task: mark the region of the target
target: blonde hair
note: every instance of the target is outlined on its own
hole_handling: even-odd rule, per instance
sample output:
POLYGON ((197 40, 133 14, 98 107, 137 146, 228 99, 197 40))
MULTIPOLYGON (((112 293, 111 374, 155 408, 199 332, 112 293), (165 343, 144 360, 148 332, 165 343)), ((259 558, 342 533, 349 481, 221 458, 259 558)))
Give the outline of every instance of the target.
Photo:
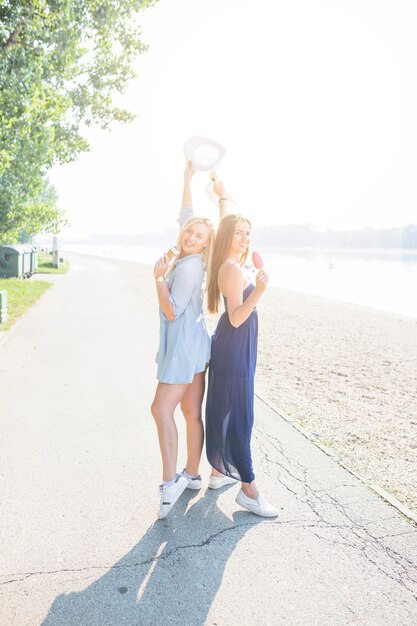
MULTIPOLYGON (((244 222, 248 223, 251 229, 251 222, 243 216, 239 214, 228 214, 220 221, 213 249, 211 262, 208 270, 207 289, 208 309, 210 313, 217 313, 220 299, 220 291, 218 285, 218 275, 220 267, 229 256, 235 229, 236 222, 244 222)), ((247 259, 249 252, 249 246, 241 257, 239 261, 240 266, 243 266, 247 259)))
POLYGON ((167 273, 168 275, 175 267, 175 260, 183 257, 182 238, 185 230, 191 226, 200 223, 206 225, 209 231, 208 241, 203 251, 203 261, 206 268, 210 267, 215 237, 215 232, 213 223, 208 218, 195 216, 188 220, 182 227, 178 235, 177 246, 179 253, 175 258, 174 262, 171 265, 167 273))

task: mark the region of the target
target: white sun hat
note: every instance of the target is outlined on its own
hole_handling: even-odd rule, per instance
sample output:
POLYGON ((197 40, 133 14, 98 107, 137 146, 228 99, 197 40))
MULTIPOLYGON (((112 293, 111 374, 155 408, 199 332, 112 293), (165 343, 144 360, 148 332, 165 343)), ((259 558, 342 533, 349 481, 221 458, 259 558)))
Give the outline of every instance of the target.
POLYGON ((203 137, 196 136, 192 136, 184 143, 184 154, 187 161, 191 161, 194 169, 202 171, 209 170, 215 170, 226 152, 225 148, 217 142, 203 137))

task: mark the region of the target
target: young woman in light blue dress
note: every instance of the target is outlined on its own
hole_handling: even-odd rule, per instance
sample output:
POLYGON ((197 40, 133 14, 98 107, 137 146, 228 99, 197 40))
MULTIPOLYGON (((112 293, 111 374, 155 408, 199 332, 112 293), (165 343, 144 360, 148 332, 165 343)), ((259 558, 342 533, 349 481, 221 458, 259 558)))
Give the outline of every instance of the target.
POLYGON ((160 520, 167 515, 186 487, 199 490, 201 483, 199 468, 204 436, 201 407, 205 388, 205 372, 210 356, 210 340, 203 313, 203 285, 205 270, 209 263, 214 237, 214 227, 209 219, 193 216, 191 187, 190 183, 195 171, 189 162, 184 174, 184 186, 181 210, 179 219, 180 231, 177 245, 179 253, 170 267, 167 254, 160 258, 153 267, 160 310, 160 344, 156 359, 158 384, 151 409, 157 428, 163 468, 159 507, 157 515, 160 520), (187 462, 182 474, 177 474, 178 435, 173 413, 179 404, 186 420, 187 442, 187 462))

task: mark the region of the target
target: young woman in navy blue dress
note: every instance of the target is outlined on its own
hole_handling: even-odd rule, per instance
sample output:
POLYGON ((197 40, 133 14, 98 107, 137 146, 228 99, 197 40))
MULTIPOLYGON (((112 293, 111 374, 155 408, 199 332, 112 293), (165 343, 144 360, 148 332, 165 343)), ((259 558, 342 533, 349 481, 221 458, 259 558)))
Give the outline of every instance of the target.
MULTIPOLYGON (((238 504, 251 512, 264 517, 274 517, 279 513, 260 494, 255 481, 251 452, 251 436, 254 418, 254 378, 257 354, 258 324, 256 305, 268 285, 268 276, 263 269, 258 271, 255 285, 251 284, 243 270, 243 266, 248 257, 251 228, 250 222, 239 214, 229 214, 221 219, 215 241, 208 285, 208 308, 211 313, 217 313, 221 295, 224 299, 225 311, 220 318, 212 340, 206 410, 206 447, 208 459, 213 469, 208 485, 215 488, 237 481, 241 481, 241 488, 236 499, 238 504)), ((222 198, 223 210, 226 199, 222 198)))

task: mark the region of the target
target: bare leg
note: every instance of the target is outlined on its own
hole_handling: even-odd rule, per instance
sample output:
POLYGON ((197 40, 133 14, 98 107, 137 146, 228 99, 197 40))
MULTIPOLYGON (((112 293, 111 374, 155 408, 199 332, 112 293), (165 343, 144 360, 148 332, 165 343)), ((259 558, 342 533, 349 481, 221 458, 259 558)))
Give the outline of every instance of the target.
POLYGON ((193 380, 187 391, 183 397, 181 403, 181 409, 186 420, 187 440, 187 462, 185 470, 188 474, 194 476, 199 474, 199 467, 204 438, 204 432, 202 420, 202 413, 201 409, 205 386, 205 371, 195 375, 193 380))
POLYGON ((242 490, 247 497, 254 499, 258 498, 259 494, 259 491, 254 480, 250 483, 246 483, 242 482, 241 485, 242 490))
MULTIPOLYGON (((259 491, 255 482, 255 481, 250 482, 252 483, 246 483, 242 482, 241 485, 242 490, 245 494, 247 496, 250 498, 254 499, 258 498, 259 494, 259 491)), ((212 468, 212 475, 216 477, 222 477, 225 476, 216 470, 216 469, 212 468)))
POLYGON ((190 386, 189 384, 178 385, 162 383, 158 383, 154 400, 151 407, 151 411, 156 423, 162 459, 163 471, 162 480, 167 481, 174 480, 176 475, 178 448, 178 435, 176 426, 173 415, 176 407, 190 386))

